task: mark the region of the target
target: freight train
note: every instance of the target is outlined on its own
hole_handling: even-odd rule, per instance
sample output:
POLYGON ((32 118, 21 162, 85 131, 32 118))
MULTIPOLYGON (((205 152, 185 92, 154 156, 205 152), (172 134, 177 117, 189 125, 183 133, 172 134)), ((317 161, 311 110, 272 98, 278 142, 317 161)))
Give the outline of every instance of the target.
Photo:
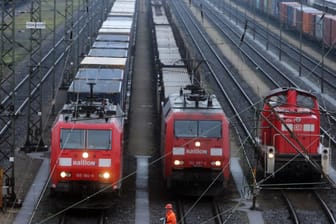
POLYGON ((52 194, 58 192, 79 192, 90 193, 101 191, 114 192, 118 193, 122 185, 124 126, 128 106, 128 88, 132 66, 131 48, 134 43, 134 37, 136 10, 135 0, 116 0, 107 18, 103 23, 93 44, 88 54, 81 62, 80 67, 76 74, 67 91, 68 102, 62 108, 53 125, 51 133, 50 184, 52 194))
MULTIPOLYGON (((308 38, 324 44, 325 47, 336 49, 336 16, 332 13, 336 9, 327 8, 328 4, 331 8, 329 1, 310 1, 312 6, 300 4, 300 1, 284 0, 240 0, 241 5, 249 9, 253 13, 258 12, 268 16, 276 20, 287 29, 294 30, 300 33, 302 28, 302 34, 308 38), (321 7, 321 3, 325 5, 324 7, 321 7), (317 6, 316 2, 319 2, 319 6, 317 6), (323 10, 319 9, 323 8, 323 10)), ((218 0, 215 0, 218 7, 222 8, 223 2, 218 0)), ((231 4, 224 1, 224 4, 231 4)))
POLYGON ((168 20, 163 7, 157 2, 152 5, 154 52, 158 81, 158 92, 161 115, 161 155, 163 163, 163 175, 166 187, 171 190, 176 190, 180 193, 185 194, 196 194, 210 186, 215 186, 210 190, 212 194, 224 189, 230 177, 229 161, 230 157, 229 128, 229 122, 220 104, 215 95, 208 94, 197 82, 189 73, 179 51, 172 28, 168 20))
POLYGON ((309 6, 303 5, 297 2, 279 2, 279 14, 280 22, 289 28, 294 29, 299 32, 302 30, 302 33, 308 37, 316 40, 320 42, 322 41, 326 47, 335 48, 336 38, 336 18, 334 15, 330 14, 309 6))
POLYGON ((278 88, 271 91, 264 99, 264 104, 260 116, 259 157, 263 166, 264 176, 270 180, 274 179, 279 180, 284 183, 289 183, 293 182, 297 183, 301 182, 320 181, 324 175, 327 175, 330 165, 330 149, 323 146, 321 142, 320 127, 320 113, 317 98, 309 92, 292 87, 290 88, 278 88))

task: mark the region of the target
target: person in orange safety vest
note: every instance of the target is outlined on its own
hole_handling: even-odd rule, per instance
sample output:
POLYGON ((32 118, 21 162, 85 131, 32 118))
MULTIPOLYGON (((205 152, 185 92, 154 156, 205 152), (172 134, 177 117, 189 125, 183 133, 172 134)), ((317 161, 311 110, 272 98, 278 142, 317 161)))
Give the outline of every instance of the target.
POLYGON ((166 207, 166 222, 164 223, 169 224, 174 224, 178 223, 176 221, 176 216, 173 210, 173 208, 172 204, 168 203, 170 204, 166 204, 165 209, 166 207))

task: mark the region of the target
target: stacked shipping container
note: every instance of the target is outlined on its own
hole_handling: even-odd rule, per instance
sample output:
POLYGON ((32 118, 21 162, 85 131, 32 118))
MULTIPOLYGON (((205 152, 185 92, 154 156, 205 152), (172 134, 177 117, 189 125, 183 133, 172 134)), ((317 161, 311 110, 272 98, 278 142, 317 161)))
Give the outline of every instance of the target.
POLYGON ((251 6, 255 6, 258 11, 265 13, 272 17, 280 20, 280 22, 288 28, 294 29, 298 31, 302 30, 303 34, 309 37, 318 41, 322 41, 328 47, 335 48, 336 42, 336 16, 328 14, 315 8, 303 5, 298 2, 290 2, 278 0, 244 0, 244 2, 251 6))
POLYGON ((323 41, 327 46, 335 48, 336 38, 336 16, 332 15, 326 15, 323 20, 323 41))

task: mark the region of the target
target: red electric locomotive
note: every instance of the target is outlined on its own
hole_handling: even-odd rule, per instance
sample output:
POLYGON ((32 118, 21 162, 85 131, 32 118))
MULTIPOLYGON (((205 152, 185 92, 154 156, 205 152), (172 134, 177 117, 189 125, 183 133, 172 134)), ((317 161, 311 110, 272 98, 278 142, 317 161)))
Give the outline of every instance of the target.
POLYGON ((84 102, 65 104, 52 129, 51 138, 51 160, 50 164, 51 176, 51 187, 52 191, 79 192, 96 192, 100 190, 117 191, 121 188, 122 168, 123 140, 123 120, 122 111, 117 105, 113 105, 106 100, 102 102, 84 102))
POLYGON ((115 0, 106 19, 98 31, 98 34, 87 56, 83 58, 79 68, 67 91, 68 103, 64 105, 52 128, 51 137, 50 178, 51 192, 66 192, 86 194, 109 192, 119 193, 122 185, 124 124, 129 106, 129 83, 134 58, 128 57, 135 40, 133 36, 135 28, 134 24, 136 0, 124 1, 115 0))
POLYGON ((261 112, 260 143, 259 151, 264 171, 264 176, 280 177, 284 180, 293 182, 320 179, 322 174, 327 174, 329 165, 329 149, 324 147, 321 143, 320 126, 320 113, 317 98, 309 92, 294 88, 279 88, 272 91, 265 97, 263 108, 261 112))
MULTIPOLYGON (((163 107, 162 116, 162 154, 164 158, 164 175, 166 182, 168 188, 178 185, 194 184, 208 186, 212 183, 216 184, 220 183, 220 190, 225 186, 230 176, 229 162, 230 158, 229 135, 229 122, 224 113, 217 99, 214 95, 206 95, 203 90, 191 86, 184 94, 182 90, 180 94, 173 94, 169 95, 163 107)), ((187 188, 189 192, 191 188, 187 188)))

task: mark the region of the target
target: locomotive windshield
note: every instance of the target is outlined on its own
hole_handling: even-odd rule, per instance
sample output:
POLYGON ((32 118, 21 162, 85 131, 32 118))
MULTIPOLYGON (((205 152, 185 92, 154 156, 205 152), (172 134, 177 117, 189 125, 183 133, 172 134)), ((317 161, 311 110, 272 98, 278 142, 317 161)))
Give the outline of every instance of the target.
POLYGON ((84 130, 65 129, 62 129, 61 132, 61 147, 62 149, 66 148, 71 149, 83 149, 85 148, 84 131, 84 130))
POLYGON ((110 148, 111 140, 110 141, 111 132, 108 130, 88 130, 87 133, 87 139, 88 149, 101 149, 106 150, 110 148))
POLYGON ((297 97, 297 106, 302 107, 310 108, 314 108, 314 98, 311 97, 311 96, 303 94, 298 94, 297 97))
POLYGON ((281 94, 272 96, 268 99, 268 103, 269 103, 271 107, 276 107, 287 103, 287 96, 285 94, 279 95, 281 94))
POLYGON ((297 106, 300 107, 310 108, 314 108, 315 104, 315 98, 307 94, 297 93, 296 97, 291 98, 293 100, 288 99, 291 97, 287 97, 287 93, 283 93, 281 94, 274 95, 268 98, 267 97, 267 101, 271 107, 283 106, 286 105, 295 106, 295 105, 289 105, 296 103, 296 107, 297 106))
POLYGON ((107 150, 111 148, 111 131, 109 130, 91 130, 69 129, 61 129, 61 140, 60 145, 62 149, 85 149, 103 150, 107 150))
POLYGON ((176 137, 193 137, 212 138, 221 138, 222 123, 221 121, 207 120, 176 120, 174 124, 174 132, 176 137))

